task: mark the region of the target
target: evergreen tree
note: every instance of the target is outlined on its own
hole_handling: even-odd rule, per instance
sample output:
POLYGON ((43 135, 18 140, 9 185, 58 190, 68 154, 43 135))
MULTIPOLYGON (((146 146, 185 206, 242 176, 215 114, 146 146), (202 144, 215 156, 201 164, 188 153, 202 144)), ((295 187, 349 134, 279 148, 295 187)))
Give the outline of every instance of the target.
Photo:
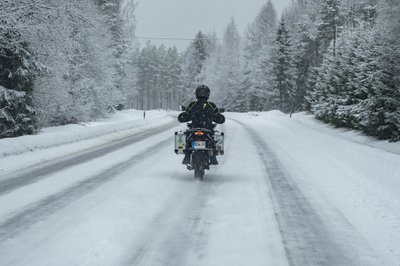
POLYGON ((286 27, 284 18, 282 18, 279 25, 277 32, 276 45, 274 55, 274 65, 273 69, 274 79, 274 87, 278 102, 278 107, 281 111, 286 112, 293 111, 292 100, 293 77, 292 76, 292 53, 291 40, 289 32, 286 27))
POLYGON ((182 68, 182 77, 184 84, 184 90, 183 94, 185 95, 183 101, 187 103, 191 101, 193 94, 195 88, 202 83, 201 72, 208 56, 212 52, 207 49, 210 48, 207 36, 200 31, 196 34, 195 38, 187 49, 184 55, 184 60, 182 68))
POLYGON ((271 0, 267 0, 269 1, 262 7, 253 24, 250 30, 251 39, 253 52, 255 53, 260 50, 264 46, 274 46, 274 39, 275 31, 277 23, 277 13, 275 8, 271 0))
POLYGON ((400 94, 393 83, 392 75, 383 62, 388 51, 381 50, 386 46, 381 43, 382 37, 377 31, 366 24, 362 27, 345 31, 341 36, 338 43, 338 53, 335 58, 332 53, 327 53, 322 64, 317 70, 316 80, 314 82, 314 89, 309 98, 313 111, 318 118, 338 126, 347 127, 361 130, 368 134, 376 136, 382 139, 392 139, 397 140, 399 135, 399 118, 400 94))
POLYGON ((0 138, 21 136, 22 135, 35 133, 37 129, 36 120, 36 113, 32 106, 31 106, 29 94, 25 92, 7 89, 0 85, 0 138))
MULTIPOLYGON (((337 48, 337 56, 330 52, 325 54, 322 64, 317 68, 313 77, 313 89, 310 93, 309 100, 311 104, 311 109, 319 119, 332 123, 338 126, 354 126, 354 118, 351 113, 352 108, 358 104, 357 93, 355 85, 356 66, 359 60, 355 56, 355 51, 360 44, 360 40, 350 32, 339 40, 337 48)), ((334 50, 332 42, 330 51, 334 50)))
POLYGON ((361 0, 357 1, 351 0, 340 0, 340 9, 343 15, 343 24, 347 27, 356 28, 363 24, 369 24, 369 26, 374 26, 376 22, 377 14, 377 0, 361 0))
POLYGON ((219 65, 220 69, 220 78, 218 90, 223 94, 223 101, 220 100, 218 103, 229 108, 232 105, 236 95, 240 94, 240 69, 241 65, 240 60, 240 36, 235 23, 233 17, 225 30, 223 42, 221 49, 221 60, 219 65))
POLYGON ((23 91, 31 93, 33 89, 33 82, 36 75, 40 72, 40 68, 35 58, 30 50, 27 42, 23 40, 23 38, 19 32, 15 29, 2 27, 0 30, 0 36, 1 40, 0 45, 0 85, 1 85, 7 88, 19 91, 23 91))
POLYGON ((252 25, 249 26, 246 33, 243 51, 243 60, 245 61, 243 64, 241 80, 241 87, 242 95, 237 97, 235 105, 239 107, 244 111, 254 110, 255 111, 268 110, 272 108, 270 103, 268 102, 273 89, 271 78, 272 65, 271 52, 274 46, 274 39, 276 27, 276 11, 271 1, 269 0, 262 8, 252 25))
POLYGON ((325 53, 331 42, 333 42, 333 54, 335 57, 336 48, 336 44, 339 28, 341 23, 340 16, 339 4, 339 0, 327 0, 324 4, 321 13, 321 23, 318 28, 318 37, 317 37, 321 44, 320 49, 321 47, 321 57, 325 53))
POLYGON ((181 93, 182 89, 181 72, 182 72, 181 67, 181 58, 176 47, 168 48, 167 55, 167 69, 168 71, 165 84, 166 84, 166 90, 167 94, 166 98, 167 102, 167 108, 169 109, 176 110, 178 107, 182 96, 181 93))
POLYGON ((380 96, 380 106, 384 109, 383 114, 384 126, 379 127, 382 137, 388 138, 389 136, 393 139, 400 140, 400 57, 400 4, 398 1, 388 0, 383 0, 379 2, 377 24, 376 26, 377 32, 376 38, 381 56, 379 58, 379 65, 382 70, 384 75, 382 81, 385 86, 376 92, 380 96))
MULTIPOLYGON (((0 138, 7 137, 13 137, 22 135, 35 133, 38 127, 37 122, 36 112, 32 105, 31 95, 34 89, 34 80, 38 74, 43 73, 44 69, 38 61, 35 55, 25 37, 20 30, 22 23, 21 21, 28 10, 24 8, 19 9, 18 4, 23 4, 23 1, 12 2, 14 1, 2 1, 0 4, 0 99, 0 138)), ((36 12, 33 4, 32 13, 36 12)))
POLYGON ((200 79, 202 83, 207 84, 212 90, 212 97, 216 104, 221 105, 225 104, 227 100, 226 96, 225 91, 221 89, 223 86, 221 82, 223 81, 222 67, 223 63, 223 49, 221 44, 218 42, 214 44, 213 50, 211 50, 210 55, 207 59, 203 67, 202 71, 200 75, 200 79))
POLYGON ((139 109, 146 110, 160 108, 167 109, 177 109, 179 100, 180 100, 182 88, 181 81, 181 59, 176 47, 167 49, 164 45, 157 47, 153 45, 149 41, 141 51, 137 61, 138 74, 137 85, 139 92, 137 96, 137 108, 139 109))

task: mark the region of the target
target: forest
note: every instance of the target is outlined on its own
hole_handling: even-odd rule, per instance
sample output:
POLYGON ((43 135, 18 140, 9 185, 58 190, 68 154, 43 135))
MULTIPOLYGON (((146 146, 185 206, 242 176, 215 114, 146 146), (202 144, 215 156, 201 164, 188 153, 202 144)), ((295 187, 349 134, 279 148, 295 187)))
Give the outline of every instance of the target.
POLYGON ((279 16, 270 0, 266 2, 244 33, 239 32, 234 18, 229 21, 221 38, 214 32, 196 31, 189 46, 182 52, 175 47, 157 46, 148 41, 141 44, 135 33, 136 24, 135 13, 137 6, 136 0, 75 0, 71 1, 51 0, 1 0, 0 5, 0 138, 34 134, 44 127, 89 121, 103 117, 116 110, 132 108, 141 110, 158 109, 176 110, 180 104, 186 104, 192 100, 195 86, 206 83, 212 90, 212 100, 229 111, 240 112, 278 110, 288 114, 301 111, 311 112, 317 118, 334 126, 355 129, 377 138, 395 141, 400 140, 400 0, 296 0, 279 16))

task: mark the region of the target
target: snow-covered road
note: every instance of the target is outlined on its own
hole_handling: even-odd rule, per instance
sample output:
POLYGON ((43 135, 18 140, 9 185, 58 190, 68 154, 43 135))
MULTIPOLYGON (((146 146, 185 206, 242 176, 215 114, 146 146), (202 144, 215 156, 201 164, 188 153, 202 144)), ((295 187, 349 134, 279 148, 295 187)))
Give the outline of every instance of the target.
POLYGON ((182 157, 173 154, 173 132, 183 127, 168 123, 117 142, 92 148, 25 170, 0 176, 0 265, 225 265, 400 265, 400 156, 337 136, 301 119, 291 119, 279 113, 268 113, 262 117, 245 114, 228 114, 228 122, 222 127, 226 133, 226 155, 219 157, 220 165, 207 172, 203 182, 193 180, 193 174, 180 164, 182 157))

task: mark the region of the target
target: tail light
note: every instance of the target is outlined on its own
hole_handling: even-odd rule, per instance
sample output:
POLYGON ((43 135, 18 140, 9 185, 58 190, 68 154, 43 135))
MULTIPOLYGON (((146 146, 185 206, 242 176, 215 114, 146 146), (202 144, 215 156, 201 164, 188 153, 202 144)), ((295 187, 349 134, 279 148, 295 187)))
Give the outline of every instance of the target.
POLYGON ((201 136, 205 134, 204 132, 199 131, 194 133, 196 136, 201 136))

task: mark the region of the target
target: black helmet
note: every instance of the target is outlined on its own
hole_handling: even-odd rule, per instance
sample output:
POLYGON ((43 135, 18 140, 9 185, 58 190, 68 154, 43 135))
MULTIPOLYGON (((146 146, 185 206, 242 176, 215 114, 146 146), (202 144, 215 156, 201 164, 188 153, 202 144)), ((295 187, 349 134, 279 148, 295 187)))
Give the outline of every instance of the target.
POLYGON ((197 87, 195 93, 196 98, 199 99, 201 98, 206 99, 208 100, 210 95, 210 89, 205 85, 201 85, 197 87))

